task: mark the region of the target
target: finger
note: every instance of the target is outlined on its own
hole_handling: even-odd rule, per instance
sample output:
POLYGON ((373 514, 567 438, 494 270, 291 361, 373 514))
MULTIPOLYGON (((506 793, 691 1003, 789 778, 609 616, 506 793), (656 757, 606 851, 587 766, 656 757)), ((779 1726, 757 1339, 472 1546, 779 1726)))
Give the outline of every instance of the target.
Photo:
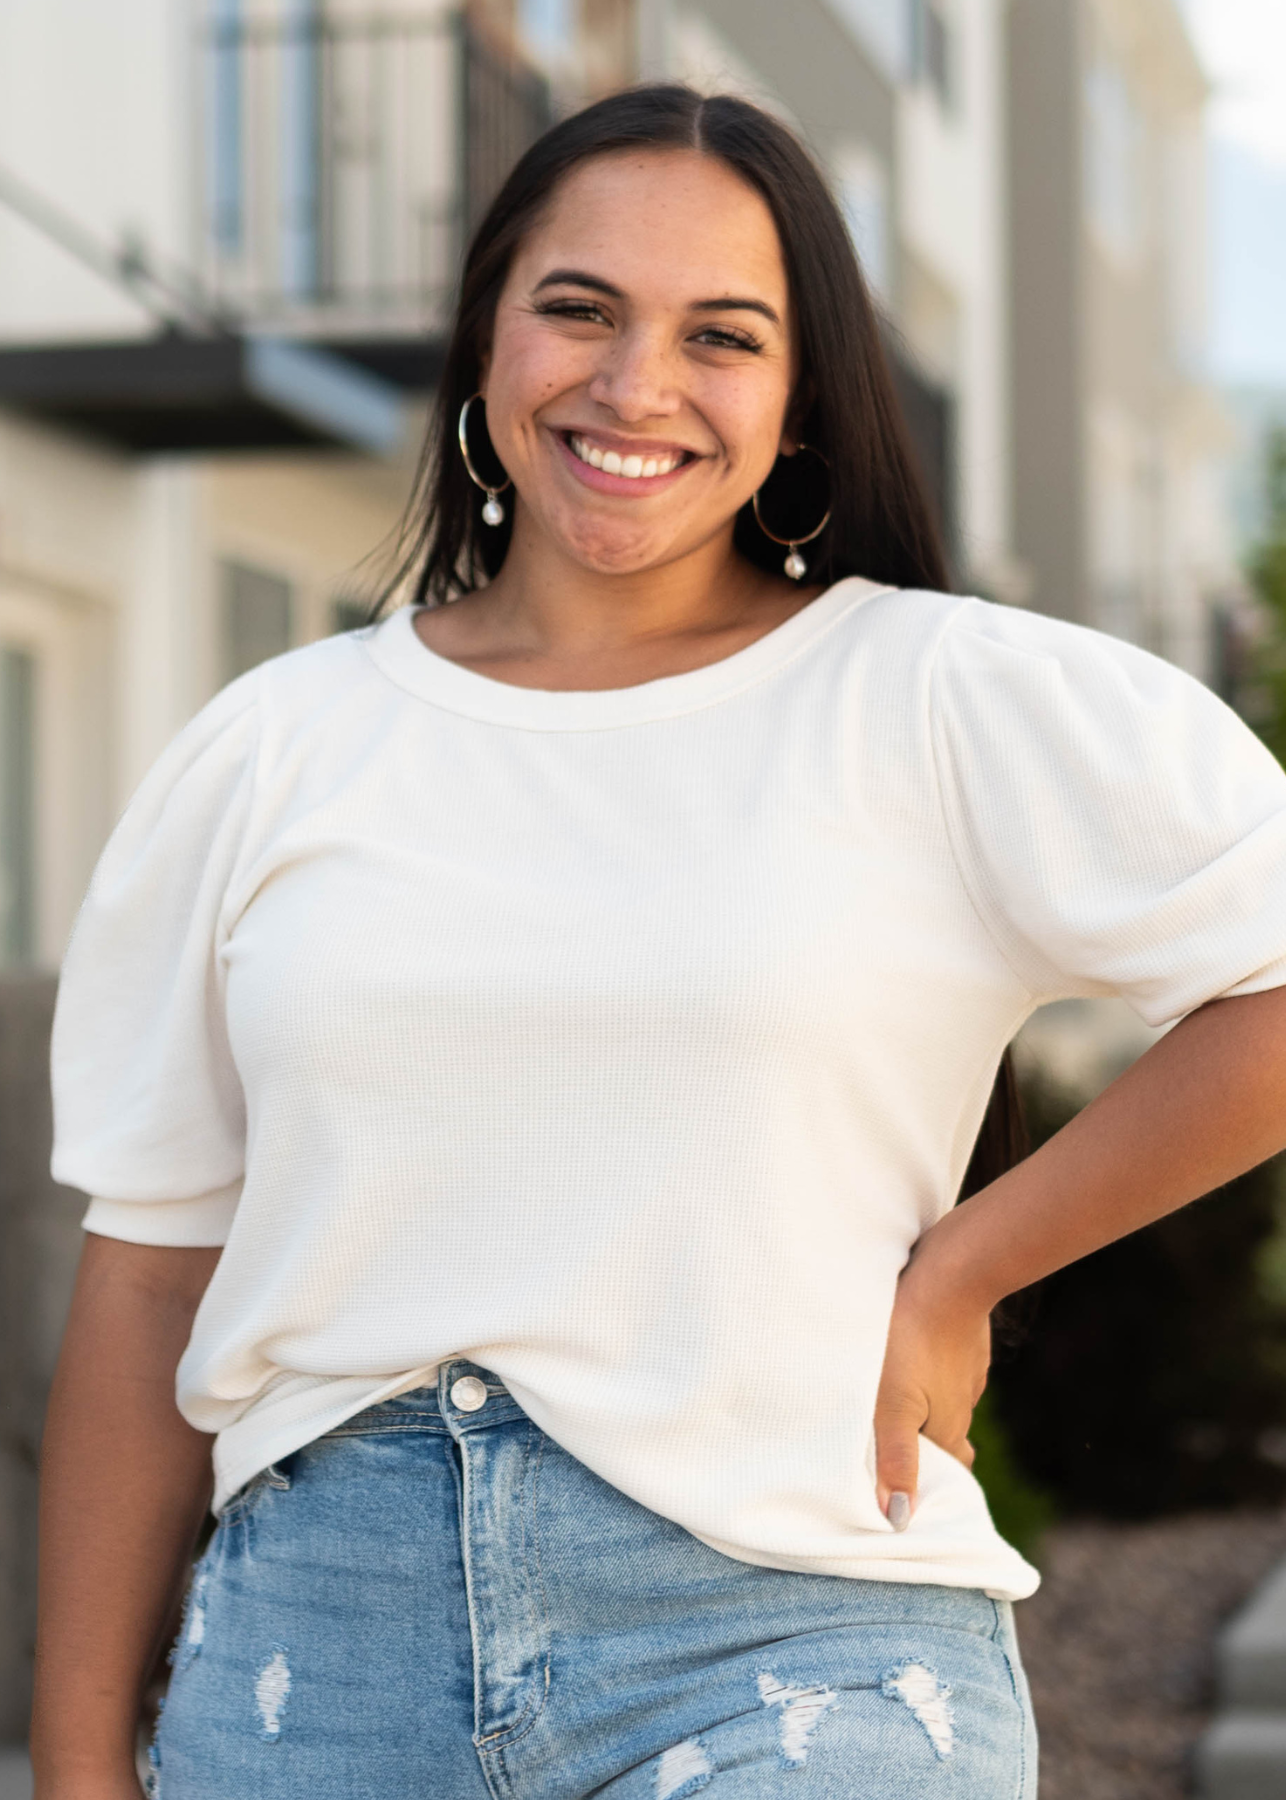
POLYGON ((895 1530, 905 1530, 913 1511, 918 1487, 919 1435, 925 1409, 921 1402, 903 1400, 886 1402, 877 1408, 875 1425, 877 1489, 879 1503, 895 1530))
POLYGON ((932 1414, 921 1430, 923 1435, 968 1468, 972 1468, 975 1455, 975 1450, 967 1435, 972 1421, 972 1414, 955 1410, 949 1418, 940 1414, 932 1414))

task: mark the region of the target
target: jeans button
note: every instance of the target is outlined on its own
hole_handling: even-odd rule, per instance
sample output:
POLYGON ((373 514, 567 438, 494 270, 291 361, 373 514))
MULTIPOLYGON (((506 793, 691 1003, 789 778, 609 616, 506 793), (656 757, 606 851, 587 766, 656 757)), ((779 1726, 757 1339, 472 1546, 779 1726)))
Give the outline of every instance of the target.
POLYGON ((459 1377, 452 1385, 449 1392, 450 1400, 457 1409, 466 1413, 476 1412, 486 1404, 488 1392, 485 1382, 473 1375, 459 1377))

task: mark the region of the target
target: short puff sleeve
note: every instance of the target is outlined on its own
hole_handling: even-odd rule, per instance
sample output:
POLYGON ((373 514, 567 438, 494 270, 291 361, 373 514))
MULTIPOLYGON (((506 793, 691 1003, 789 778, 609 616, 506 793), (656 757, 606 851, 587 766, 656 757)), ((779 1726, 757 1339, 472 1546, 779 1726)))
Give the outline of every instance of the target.
POLYGON ((229 1233, 244 1170, 245 1120, 243 1093, 227 1039, 219 959, 225 897, 243 840, 253 796, 258 735, 257 671, 225 688, 171 743, 136 792, 97 865, 65 958, 53 1027, 54 1178, 94 1195, 84 1225, 100 1234, 151 1244, 219 1245, 229 1233))
POLYGON ((939 642, 932 683, 932 731, 943 802, 960 874, 996 945, 1038 1002, 1074 995, 1121 995, 1152 1026, 1168 1023, 1215 997, 1255 992, 1286 983, 1286 772, 1239 718, 1202 684, 1160 658, 1104 634, 1026 611, 970 601, 957 610, 939 642))

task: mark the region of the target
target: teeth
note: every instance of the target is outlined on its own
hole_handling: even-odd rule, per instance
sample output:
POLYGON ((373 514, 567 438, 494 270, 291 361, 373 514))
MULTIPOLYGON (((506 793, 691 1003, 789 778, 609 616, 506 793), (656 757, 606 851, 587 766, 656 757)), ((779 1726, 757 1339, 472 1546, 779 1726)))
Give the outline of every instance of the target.
POLYGON ((669 473, 681 464, 681 455, 643 458, 640 454, 630 454, 623 457, 616 451, 604 451, 573 434, 570 438, 570 447, 578 459, 609 474, 618 475, 631 479, 648 478, 669 473))

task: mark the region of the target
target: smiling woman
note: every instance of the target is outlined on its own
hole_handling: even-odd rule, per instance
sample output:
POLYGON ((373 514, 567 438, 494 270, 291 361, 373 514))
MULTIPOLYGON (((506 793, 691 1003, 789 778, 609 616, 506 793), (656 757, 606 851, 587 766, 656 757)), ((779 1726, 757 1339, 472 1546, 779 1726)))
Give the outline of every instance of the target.
POLYGON ((230 686, 176 740, 137 796, 101 861, 64 969, 55 1034, 58 1178, 90 1191, 89 1239, 47 1431, 38 1800, 126 1800, 136 1703, 211 1482, 219 1526, 195 1576, 153 1758, 163 1799, 682 1800, 706 1787, 732 1800, 1031 1800, 1035 1741, 1010 1606, 1038 1577, 996 1531, 971 1471, 970 1416, 986 1380, 990 1312, 1001 1297, 1218 1184, 1286 1143, 1286 775, 1215 698, 1154 657, 1059 622, 951 596, 893 402, 873 314, 837 208, 800 144, 745 102, 661 86, 614 97, 552 129, 516 166, 472 246, 402 575, 415 600, 367 629, 271 660, 230 686), (1013 1031, 1043 999, 1120 992, 1153 1024, 1187 1017, 1073 1124, 1016 1167, 993 1085, 1013 1031))

